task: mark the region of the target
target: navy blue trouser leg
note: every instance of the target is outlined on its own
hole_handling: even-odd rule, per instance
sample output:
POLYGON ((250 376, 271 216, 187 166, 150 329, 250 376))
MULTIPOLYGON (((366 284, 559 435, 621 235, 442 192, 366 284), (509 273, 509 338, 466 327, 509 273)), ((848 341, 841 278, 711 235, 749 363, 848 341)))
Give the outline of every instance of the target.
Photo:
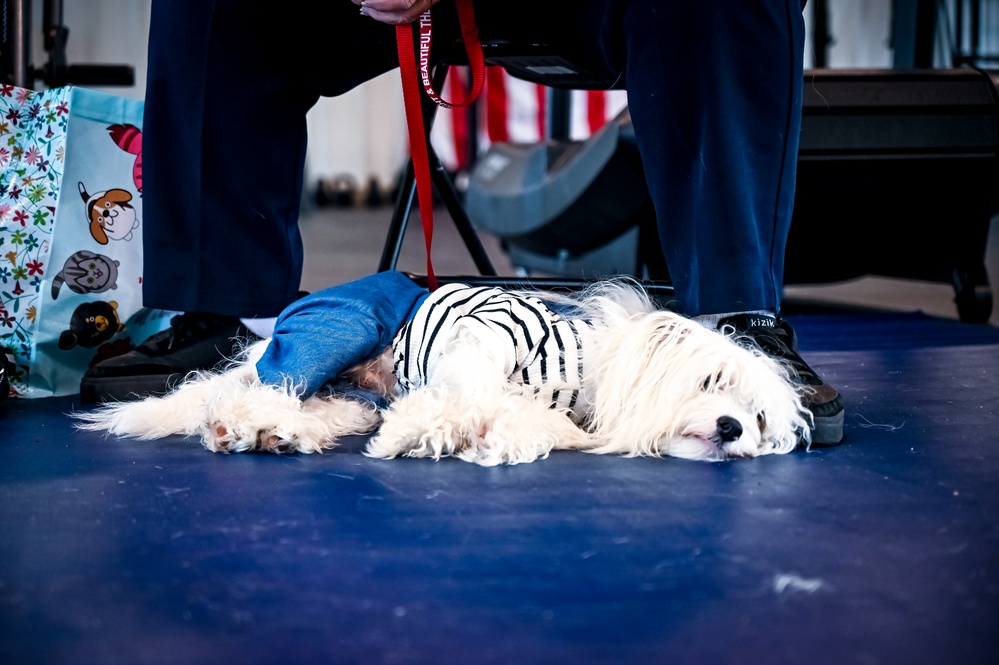
POLYGON ((288 7, 258 0, 154 0, 152 7, 144 135, 144 304, 151 307, 247 317, 276 315, 298 295, 304 254, 298 224, 306 144, 306 113, 321 95, 336 95, 397 65, 393 28, 360 17, 356 6, 345 0, 314 0, 291 3, 288 7))
POLYGON ((678 302, 687 315, 779 309, 783 280, 784 248, 791 220, 800 122, 804 30, 801 0, 741 0, 701 2, 665 2, 653 0, 627 0, 622 20, 629 105, 659 224, 661 238, 678 302))
MULTIPOLYGON (((624 71, 630 111, 656 213, 663 247, 679 306, 688 315, 764 310, 778 311, 783 284, 784 249, 792 215, 802 99, 804 31, 802 0, 547 0, 558 11, 533 13, 552 22, 546 27, 555 40, 574 45, 582 58, 599 51, 599 61, 616 71, 624 71)), ((508 13, 520 19, 533 15, 528 6, 508 13)))

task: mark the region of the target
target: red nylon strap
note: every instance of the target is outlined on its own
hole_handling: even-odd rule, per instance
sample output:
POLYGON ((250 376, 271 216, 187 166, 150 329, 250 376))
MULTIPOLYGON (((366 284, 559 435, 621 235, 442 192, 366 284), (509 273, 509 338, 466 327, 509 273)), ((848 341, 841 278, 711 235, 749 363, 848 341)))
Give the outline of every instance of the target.
POLYGON ((472 76, 472 86, 465 99, 458 102, 450 102, 444 99, 434 90, 431 79, 429 62, 432 39, 432 23, 430 11, 424 12, 418 21, 420 35, 419 52, 419 65, 421 82, 426 93, 441 108, 456 108, 469 105, 476 99, 482 90, 485 76, 484 58, 471 0, 457 0, 457 11, 464 44, 472 76))
POLYGON ((426 93, 437 104, 445 108, 454 108, 471 104, 481 91, 484 78, 484 60, 478 34, 471 0, 457 0, 457 9, 464 42, 472 72, 472 86, 466 99, 456 103, 444 101, 433 89, 430 77, 429 55, 432 36, 432 24, 430 11, 425 12, 419 19, 420 41, 419 67, 414 43, 412 25, 397 25, 397 44, 411 153, 427 256, 427 279, 429 288, 435 291, 438 285, 432 264, 431 253, 433 230, 433 210, 432 187, 429 163, 428 140, 423 118, 419 86, 421 82, 426 93))
POLYGON ((412 159, 427 256, 426 266, 428 285, 432 291, 438 287, 432 264, 431 253, 433 230, 433 206, 427 143, 417 79, 417 73, 411 24, 397 26, 397 42, 399 53, 400 69, 412 159))

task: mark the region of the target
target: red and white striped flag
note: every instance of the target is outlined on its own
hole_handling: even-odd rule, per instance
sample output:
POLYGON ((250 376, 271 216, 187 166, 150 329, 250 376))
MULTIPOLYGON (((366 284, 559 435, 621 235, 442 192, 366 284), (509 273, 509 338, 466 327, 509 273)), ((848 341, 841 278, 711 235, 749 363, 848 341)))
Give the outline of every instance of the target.
MULTIPOLYGON (((439 110, 431 136, 431 141, 446 167, 451 171, 467 169, 469 158, 469 130, 468 113, 477 113, 477 148, 481 154, 493 142, 531 143, 545 140, 549 132, 547 125, 548 89, 543 86, 514 78, 500 67, 487 67, 485 85, 478 103, 470 109, 459 109, 452 111, 439 110)), ((606 121, 616 116, 627 104, 627 96, 624 90, 602 91, 575 90, 571 92, 570 139, 583 140, 602 127, 606 121)), ((451 99, 464 97, 465 80, 461 69, 453 68, 447 82, 451 99)))

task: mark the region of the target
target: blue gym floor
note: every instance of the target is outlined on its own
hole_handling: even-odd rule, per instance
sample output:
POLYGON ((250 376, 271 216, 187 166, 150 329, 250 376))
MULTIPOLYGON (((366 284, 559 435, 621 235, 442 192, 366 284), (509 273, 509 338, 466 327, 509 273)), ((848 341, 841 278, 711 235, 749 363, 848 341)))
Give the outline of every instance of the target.
POLYGON ((793 315, 806 358, 842 391, 848 406, 845 443, 840 447, 718 464, 558 453, 536 464, 486 469, 455 461, 376 461, 360 455, 360 438, 331 453, 311 456, 217 455, 184 438, 148 443, 113 440, 74 431, 67 413, 86 407, 71 399, 8 402, 0 413, 0 663, 809 663, 993 663, 999 646, 999 329, 909 314, 844 311, 793 315))

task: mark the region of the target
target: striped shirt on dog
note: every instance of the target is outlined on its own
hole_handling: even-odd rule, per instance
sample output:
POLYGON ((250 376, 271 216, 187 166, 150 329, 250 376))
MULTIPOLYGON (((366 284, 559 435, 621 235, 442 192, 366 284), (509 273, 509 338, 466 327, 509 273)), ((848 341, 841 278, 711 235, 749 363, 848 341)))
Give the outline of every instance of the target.
POLYGON ((393 343, 394 369, 401 388, 406 391, 422 386, 433 372, 445 346, 452 338, 456 326, 465 326, 472 332, 481 331, 485 339, 496 339, 504 348, 498 349, 503 355, 507 376, 511 381, 533 387, 536 394, 560 408, 572 409, 577 406, 581 387, 583 339, 591 329, 582 319, 565 319, 536 297, 512 293, 491 287, 473 287, 461 284, 448 284, 431 293, 410 322, 399 331, 393 343))

